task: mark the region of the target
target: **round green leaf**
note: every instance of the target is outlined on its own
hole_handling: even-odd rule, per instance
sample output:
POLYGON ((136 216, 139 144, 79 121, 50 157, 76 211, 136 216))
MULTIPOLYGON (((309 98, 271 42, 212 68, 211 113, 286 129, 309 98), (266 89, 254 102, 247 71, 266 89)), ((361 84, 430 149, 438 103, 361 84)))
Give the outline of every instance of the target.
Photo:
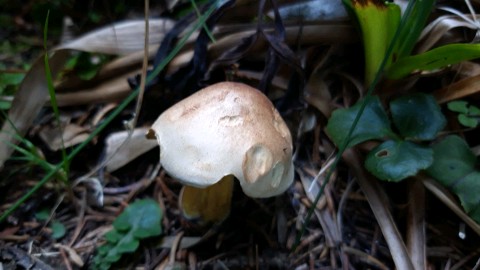
POLYGON ((360 109, 362 102, 367 102, 365 109, 348 143, 347 148, 368 140, 383 138, 392 134, 388 118, 377 96, 372 96, 367 100, 363 100, 358 102, 353 106, 347 109, 339 109, 333 112, 326 128, 327 133, 337 146, 340 146, 346 138, 360 109))
POLYGON ((452 188, 452 190, 459 198, 464 209, 466 213, 470 214, 474 210, 480 205, 480 171, 475 171, 458 180, 452 188))
POLYGON ((469 110, 468 112, 469 116, 480 116, 480 109, 478 107, 471 105, 469 106, 469 110))
POLYGON ((134 236, 140 238, 144 238, 161 234, 161 221, 162 213, 158 203, 153 200, 149 199, 144 200, 137 200, 124 210, 122 214, 114 221, 113 225, 119 232, 127 230, 131 230, 134 236))
POLYGON ((430 148, 407 141, 397 141, 389 140, 374 148, 367 156, 365 163, 366 169, 379 179, 384 180, 397 182, 411 176, 416 175, 418 171, 429 167, 433 161, 433 152, 430 148))
POLYGON ((431 140, 435 138, 436 134, 444 128, 446 124, 446 120, 441 111, 439 106, 436 101, 432 96, 421 93, 417 93, 407 96, 401 97, 391 102, 390 106, 392 115, 393 122, 399 131, 401 135, 407 139, 420 140, 431 140))
POLYGON ((51 225, 52 233, 52 238, 57 239, 59 239, 65 236, 66 230, 65 225, 58 221, 53 221, 51 225))
POLYGON ((427 173, 434 178, 447 187, 451 187, 457 180, 462 178, 470 173, 475 169, 476 157, 472 152, 466 142, 458 136, 454 135, 450 135, 438 143, 432 145, 434 161, 431 166, 427 169, 427 173))
POLYGON ((475 128, 478 124, 478 123, 477 119, 470 117, 464 114, 460 114, 459 113, 458 118, 459 123, 466 127, 475 128))
POLYGON ((469 111, 467 106, 469 102, 458 100, 456 101, 452 101, 448 103, 447 104, 447 108, 452 111, 455 112, 462 113, 466 114, 469 111))
POLYGON ((112 243, 116 243, 123 238, 123 234, 119 233, 116 229, 114 229, 105 234, 105 238, 106 238, 108 242, 112 243))

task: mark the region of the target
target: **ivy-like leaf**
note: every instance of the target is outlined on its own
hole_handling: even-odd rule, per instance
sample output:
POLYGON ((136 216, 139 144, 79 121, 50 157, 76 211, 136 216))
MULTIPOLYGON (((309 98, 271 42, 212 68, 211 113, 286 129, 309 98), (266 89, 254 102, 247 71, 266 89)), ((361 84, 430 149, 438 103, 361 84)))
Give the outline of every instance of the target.
POLYGON ((470 117, 464 114, 459 114, 457 118, 460 123, 461 124, 466 127, 473 128, 474 128, 478 125, 478 121, 476 118, 470 117))
POLYGON ((105 235, 106 240, 111 243, 116 243, 122 239, 123 235, 123 234, 118 232, 118 231, 114 229, 115 230, 110 231, 107 233, 105 235))
POLYGON ((131 230, 131 231, 135 237, 142 238, 158 235, 161 233, 160 221, 161 217, 161 211, 156 202, 152 200, 138 200, 125 209, 121 215, 113 222, 113 225, 118 231, 131 230))
MULTIPOLYGON (((372 96, 366 101, 367 103, 365 109, 347 145, 347 148, 368 140, 384 138, 392 134, 388 117, 382 106, 378 96, 372 96)), ((333 112, 332 115, 327 124, 326 131, 335 144, 339 146, 344 142, 360 109, 362 101, 358 101, 353 107, 346 109, 339 109, 333 112)))
POLYGON ((448 103, 447 104, 447 108, 452 111, 455 112, 464 113, 462 114, 467 114, 469 110, 468 107, 468 102, 460 100, 455 100, 457 101, 452 101, 448 103))
POLYGON ((428 168, 433 163, 433 152, 430 148, 407 141, 397 141, 389 140, 374 148, 367 156, 365 163, 366 169, 379 179, 397 182, 415 174, 420 170, 428 168))
POLYGON ((399 131, 401 135, 407 139, 420 140, 431 140, 435 138, 438 132, 444 128, 446 124, 446 120, 442 113, 438 104, 432 96, 421 93, 417 93, 396 99, 390 103, 393 122, 399 131))
POLYGON ((162 214, 161 210, 156 202, 150 199, 136 201, 129 206, 123 212, 113 223, 114 229, 106 234, 105 236, 107 243, 98 249, 98 253, 94 260, 94 269, 108 269, 112 263, 116 262, 121 258, 122 254, 129 252, 133 252, 137 250, 139 246, 139 240, 148 237, 155 236, 161 234, 161 220, 162 214))
POLYGON ((480 223, 480 195, 480 171, 476 169, 477 159, 475 155, 470 149, 466 142, 456 135, 451 135, 433 146, 434 156, 434 163, 427 169, 427 173, 448 188, 458 196, 463 207, 466 213, 470 215, 476 222, 480 223))
POLYGON ((452 135, 446 137, 446 138, 432 146, 434 162, 427 170, 427 173, 434 178, 447 187, 452 187, 457 181, 470 173, 475 169, 476 157, 472 152, 466 142, 458 136, 452 135))
MULTIPOLYGON (((480 171, 474 171, 466 176, 458 180, 452 188, 452 191, 457 194, 466 213, 469 214, 476 209, 480 207, 480 171)), ((478 222, 480 219, 478 219, 480 216, 476 218, 478 222)))

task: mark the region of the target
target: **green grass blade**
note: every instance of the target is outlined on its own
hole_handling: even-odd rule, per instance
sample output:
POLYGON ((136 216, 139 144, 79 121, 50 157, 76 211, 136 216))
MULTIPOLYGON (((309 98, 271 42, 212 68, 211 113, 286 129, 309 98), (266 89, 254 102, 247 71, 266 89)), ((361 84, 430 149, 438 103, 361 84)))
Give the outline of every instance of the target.
MULTIPOLYGON (((56 98, 51 71, 49 63, 49 58, 47 46, 48 26, 49 19, 49 15, 50 11, 47 11, 47 15, 45 20, 43 41, 44 45, 44 59, 45 75, 47 80, 49 96, 50 96, 50 103, 52 107, 60 132, 63 133, 63 129, 61 126, 60 115, 56 98)), ((62 157, 64 161, 66 160, 67 154, 64 146, 63 135, 62 133, 61 140, 62 148, 61 146, 62 157)), ((69 173, 69 164, 68 162, 64 162, 63 168, 67 176, 69 173)))
POLYGON ((429 71, 441 68, 453 64, 459 63, 463 61, 480 58, 480 44, 450 44, 436 48, 421 54, 405 57, 392 64, 386 73, 386 78, 394 80, 403 78, 416 71, 429 71))
POLYGON ((399 36, 399 41, 395 49, 396 54, 398 54, 394 56, 397 59, 402 59, 402 58, 410 55, 423 29, 428 18, 431 13, 436 1, 434 0, 411 0, 405 12, 404 19, 405 17, 405 25, 400 29, 399 36))
MULTIPOLYGON (((203 23, 202 27, 203 27, 207 34, 209 38, 212 42, 215 42, 215 39, 213 35, 208 27, 206 23, 203 23)), ((195 0, 190 0, 191 3, 197 15, 197 17, 201 17, 201 15, 200 10, 199 10, 195 0)))

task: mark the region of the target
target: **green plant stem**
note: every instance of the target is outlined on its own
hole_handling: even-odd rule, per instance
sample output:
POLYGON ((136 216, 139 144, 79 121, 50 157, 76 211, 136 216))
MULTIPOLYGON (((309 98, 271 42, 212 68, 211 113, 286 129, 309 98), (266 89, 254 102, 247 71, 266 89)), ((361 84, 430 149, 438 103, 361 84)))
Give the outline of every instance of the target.
MULTIPOLYGON (((45 19, 43 43, 44 47, 44 65, 50 99, 50 102, 52 106, 58 127, 60 131, 61 137, 60 135, 61 142, 62 148, 61 146, 61 151, 63 160, 66 160, 67 155, 66 150, 64 146, 63 133, 63 129, 61 125, 60 115, 57 102, 56 97, 51 70, 49 64, 49 56, 47 47, 48 25, 49 19, 49 15, 50 11, 48 9, 47 14, 46 19, 45 19)), ((69 162, 63 162, 63 168, 66 174, 69 175, 69 162)), ((68 178, 65 179, 68 180, 68 178)))
MULTIPOLYGON (((122 111, 136 98, 139 92, 139 88, 136 88, 101 124, 93 131, 86 140, 72 150, 66 158, 62 162, 58 164, 51 170, 31 189, 23 196, 19 199, 7 210, 0 216, 0 223, 2 222, 41 187, 51 179, 55 174, 59 170, 66 164, 63 163, 69 162, 96 136, 122 111)), ((205 13, 202 17, 200 17, 194 27, 180 40, 178 44, 169 54, 149 76, 147 76, 147 82, 149 82, 163 70, 185 45, 191 35, 200 28, 215 9, 217 5, 212 5, 205 13)))

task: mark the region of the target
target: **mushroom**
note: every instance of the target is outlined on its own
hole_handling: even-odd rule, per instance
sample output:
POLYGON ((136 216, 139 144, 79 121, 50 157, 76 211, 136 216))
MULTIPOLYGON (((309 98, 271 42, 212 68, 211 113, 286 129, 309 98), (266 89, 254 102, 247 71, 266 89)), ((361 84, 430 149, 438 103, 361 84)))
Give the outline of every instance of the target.
POLYGON ((202 89, 163 112, 154 123, 147 137, 151 138, 154 133, 160 147, 160 161, 163 167, 169 175, 186 185, 199 188, 203 188, 213 185, 225 177, 231 175, 238 179, 245 195, 256 198, 263 198, 278 195, 286 190, 293 181, 294 171, 292 159, 292 141, 289 129, 269 99, 258 90, 242 83, 226 82, 221 82, 202 89))

